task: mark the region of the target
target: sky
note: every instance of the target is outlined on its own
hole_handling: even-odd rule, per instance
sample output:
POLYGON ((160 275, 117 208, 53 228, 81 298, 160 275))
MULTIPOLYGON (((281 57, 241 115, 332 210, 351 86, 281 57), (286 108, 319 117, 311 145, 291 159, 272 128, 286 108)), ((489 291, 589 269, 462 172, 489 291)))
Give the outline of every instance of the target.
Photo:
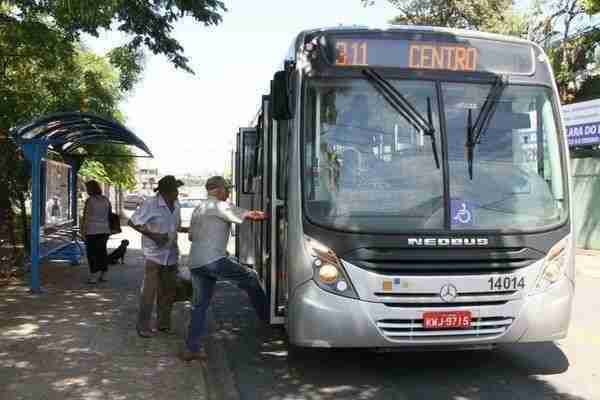
MULTIPOLYGON (((162 56, 156 56, 148 52, 143 79, 123 103, 122 108, 127 118, 126 125, 149 146, 155 157, 152 161, 140 159, 139 165, 145 167, 158 167, 161 174, 181 175, 188 173, 198 175, 213 171, 223 172, 228 162, 236 131, 250 122, 258 110, 261 95, 267 94, 270 79, 281 63, 295 36, 302 30, 319 27, 356 24, 382 26, 397 14, 387 1, 380 0, 373 6, 364 8, 359 0, 304 0, 300 1, 280 0, 224 0, 228 11, 223 16, 223 23, 215 27, 206 27, 188 18, 177 24, 173 35, 183 46, 195 75, 176 69, 162 56)), ((88 38, 84 41, 90 49, 100 54, 124 42, 125 38, 114 32, 106 32, 98 39, 88 38)))

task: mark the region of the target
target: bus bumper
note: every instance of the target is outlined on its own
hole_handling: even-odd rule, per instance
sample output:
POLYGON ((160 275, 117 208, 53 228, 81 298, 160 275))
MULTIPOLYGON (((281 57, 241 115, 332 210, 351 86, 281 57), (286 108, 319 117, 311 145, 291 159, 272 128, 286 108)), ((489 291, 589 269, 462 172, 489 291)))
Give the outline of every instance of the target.
POLYGON ((431 347, 438 346, 464 348, 506 343, 554 341, 566 337, 569 323, 574 286, 570 279, 564 278, 542 293, 526 296, 502 305, 471 307, 450 307, 442 309, 390 307, 382 303, 368 302, 339 296, 320 289, 313 281, 309 281, 298 287, 288 305, 287 328, 290 342, 295 345, 305 347, 431 347), (420 320, 424 311, 468 311, 475 317, 492 317, 500 316, 512 319, 512 323, 501 334, 481 335, 450 336, 441 331, 436 331, 430 336, 391 336, 381 329, 378 322, 384 320, 420 320))

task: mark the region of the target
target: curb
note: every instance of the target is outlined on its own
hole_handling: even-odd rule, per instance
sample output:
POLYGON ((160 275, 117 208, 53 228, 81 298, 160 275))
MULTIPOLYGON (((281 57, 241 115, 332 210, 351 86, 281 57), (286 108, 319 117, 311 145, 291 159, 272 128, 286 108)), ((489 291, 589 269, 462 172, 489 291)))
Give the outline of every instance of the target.
POLYGON ((229 365, 223 340, 217 330, 215 319, 211 308, 210 307, 207 316, 208 322, 208 329, 209 333, 206 339, 206 347, 208 358, 206 369, 207 376, 206 380, 207 384, 206 390, 209 400, 240 400, 240 394, 232 371, 229 365))
POLYGON ((577 248, 575 253, 577 257, 578 256, 583 256, 596 257, 600 257, 600 250, 586 249, 581 248, 577 248))

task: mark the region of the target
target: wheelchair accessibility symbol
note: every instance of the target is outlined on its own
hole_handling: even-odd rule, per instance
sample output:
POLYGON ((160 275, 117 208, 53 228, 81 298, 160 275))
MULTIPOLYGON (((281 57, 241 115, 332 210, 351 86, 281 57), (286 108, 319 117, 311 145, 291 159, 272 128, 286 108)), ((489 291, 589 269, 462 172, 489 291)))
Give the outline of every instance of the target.
POLYGON ((473 221, 472 213, 471 208, 468 203, 462 200, 452 200, 451 205, 452 203, 452 225, 472 225, 473 221))

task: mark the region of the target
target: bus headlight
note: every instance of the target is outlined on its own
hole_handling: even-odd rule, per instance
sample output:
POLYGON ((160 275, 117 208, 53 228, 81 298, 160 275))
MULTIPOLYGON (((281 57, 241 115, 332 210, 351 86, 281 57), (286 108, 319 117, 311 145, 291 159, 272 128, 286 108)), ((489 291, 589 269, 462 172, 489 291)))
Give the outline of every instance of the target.
POLYGON ((566 275, 567 261, 567 250, 569 247, 569 237, 566 237, 553 246, 548 253, 544 260, 542 271, 536 283, 535 292, 540 292, 546 290, 548 287, 557 282, 566 275))
POLYGON ((325 264, 318 268, 318 276, 320 281, 326 284, 333 284, 337 282, 339 278, 339 273, 338 269, 334 266, 330 264, 325 264))
POLYGON ((352 285, 340 260, 334 252, 326 246, 319 242, 305 235, 305 240, 306 246, 313 259, 313 279, 319 287, 326 291, 347 297, 354 298, 358 298, 355 290, 352 285))

